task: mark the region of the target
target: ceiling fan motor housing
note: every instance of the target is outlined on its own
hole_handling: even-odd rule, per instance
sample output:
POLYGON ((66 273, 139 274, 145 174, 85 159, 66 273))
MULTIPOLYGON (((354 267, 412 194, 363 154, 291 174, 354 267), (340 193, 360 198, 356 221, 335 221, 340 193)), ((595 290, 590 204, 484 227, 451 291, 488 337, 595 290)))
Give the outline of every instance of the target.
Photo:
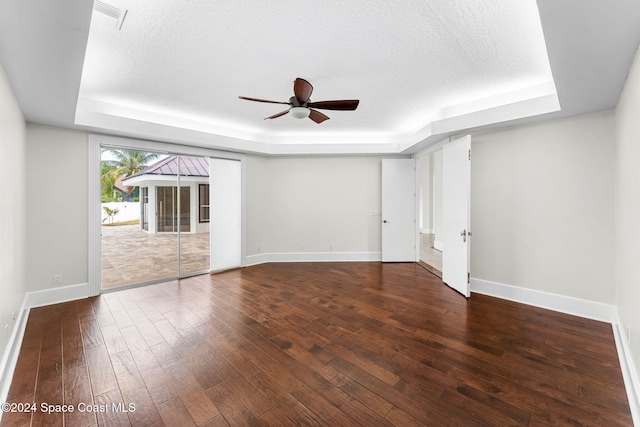
POLYGON ((291 115, 296 118, 301 119, 309 117, 310 113, 310 109, 302 106, 293 106, 290 110, 291 115))

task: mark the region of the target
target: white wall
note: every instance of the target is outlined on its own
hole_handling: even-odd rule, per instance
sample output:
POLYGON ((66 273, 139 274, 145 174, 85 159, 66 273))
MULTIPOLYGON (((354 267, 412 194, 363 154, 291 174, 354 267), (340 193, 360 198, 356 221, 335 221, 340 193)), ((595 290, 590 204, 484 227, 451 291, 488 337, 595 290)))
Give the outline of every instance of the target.
POLYGON ((26 188, 25 183, 25 122, 16 99, 1 65, 0 66, 0 184, 0 243, 0 355, 5 354, 8 339, 13 329, 15 316, 19 313, 26 292, 25 279, 25 214, 26 210, 25 201, 26 188))
MULTIPOLYGON (((609 286, 613 272, 613 115, 609 112, 473 136, 472 197, 472 277, 611 304, 614 299, 613 286, 609 286)), ((380 222, 381 157, 346 157, 316 158, 247 156, 247 255, 270 253, 313 253, 342 252, 379 253, 381 249, 380 222)), ((27 257, 30 267, 27 276, 28 290, 52 288, 52 274, 63 274, 63 285, 87 283, 86 133, 29 124, 27 128, 28 170, 27 257)), ((433 167, 436 175, 438 162, 435 154, 433 167)))
POLYGON ((61 286, 52 284, 52 275, 63 274, 62 286, 88 283, 87 262, 88 237, 87 232, 87 188, 88 174, 87 133, 29 124, 27 128, 27 209, 26 220, 28 225, 26 243, 28 268, 26 276, 28 291, 42 290, 61 286))
POLYGON ((608 304, 614 304, 613 272, 613 245, 614 117, 611 111, 567 119, 546 122, 472 136, 471 195, 471 229, 473 233, 471 252, 471 275, 475 278, 608 304))
POLYGON ((289 158, 263 158, 249 155, 247 166, 246 198, 247 202, 247 254, 301 252, 381 252, 381 157, 289 158))
POLYGON ((615 273, 616 304, 623 331, 630 327, 631 337, 629 346, 635 366, 640 369, 640 115, 640 54, 638 52, 616 109, 616 133, 615 220, 615 273))

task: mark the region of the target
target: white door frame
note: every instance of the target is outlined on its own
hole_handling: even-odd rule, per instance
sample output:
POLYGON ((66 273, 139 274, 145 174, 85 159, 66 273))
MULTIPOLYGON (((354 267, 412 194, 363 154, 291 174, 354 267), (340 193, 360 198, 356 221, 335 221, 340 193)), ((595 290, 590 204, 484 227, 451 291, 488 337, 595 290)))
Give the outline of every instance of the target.
MULTIPOLYGON (((412 158, 416 159, 416 189, 418 189, 420 184, 420 178, 421 174, 420 167, 421 162, 419 160, 423 157, 431 154, 441 149, 443 145, 449 141, 448 139, 444 139, 420 151, 412 156, 412 158)), ((420 260, 421 253, 420 250, 420 229, 417 223, 416 230, 416 260, 420 260)), ((419 209, 418 200, 416 203, 416 215, 418 215, 419 209)), ((436 217, 432 213, 432 218, 436 217)))
POLYGON ((149 151, 170 154, 199 156, 241 161, 241 254, 242 266, 246 265, 246 156, 242 154, 220 151, 211 149, 160 142, 96 134, 88 134, 88 219, 87 223, 88 231, 88 281, 90 296, 95 296, 101 294, 101 205, 100 198, 101 146, 106 145, 111 147, 144 151, 149 151))

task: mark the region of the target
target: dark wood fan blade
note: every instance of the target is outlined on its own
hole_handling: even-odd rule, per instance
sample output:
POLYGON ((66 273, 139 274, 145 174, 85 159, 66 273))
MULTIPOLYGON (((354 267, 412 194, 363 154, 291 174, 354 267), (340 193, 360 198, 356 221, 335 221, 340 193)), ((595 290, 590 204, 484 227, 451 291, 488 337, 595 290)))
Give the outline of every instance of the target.
POLYGON ((304 79, 300 78, 296 78, 294 85, 294 92, 295 96, 301 105, 309 101, 311 95, 313 91, 313 86, 309 82, 304 79))
POLYGON ((310 111, 309 118, 315 122, 315 123, 319 124, 326 120, 329 120, 330 118, 324 114, 316 110, 310 109, 310 111))
POLYGON ((240 99, 252 101, 267 103, 282 104, 286 105, 290 105, 290 103, 288 102, 284 102, 267 100, 255 98, 240 96, 239 97, 240 99))
POLYGON ((321 109, 334 110, 355 110, 359 104, 359 100, 334 100, 330 101, 326 101, 312 102, 308 104, 308 107, 321 109))
POLYGON ((264 120, 270 119, 274 119, 282 116, 287 114, 291 110, 286 110, 281 112, 266 118, 264 120))

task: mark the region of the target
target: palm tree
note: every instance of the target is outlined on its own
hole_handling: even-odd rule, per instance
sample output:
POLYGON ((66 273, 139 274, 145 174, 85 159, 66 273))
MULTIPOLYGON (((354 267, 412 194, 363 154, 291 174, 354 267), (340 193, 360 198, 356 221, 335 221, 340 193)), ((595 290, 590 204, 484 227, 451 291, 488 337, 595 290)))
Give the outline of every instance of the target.
POLYGON ((102 202, 109 202, 114 201, 114 186, 117 178, 112 171, 117 167, 110 165, 106 164, 104 160, 101 165, 101 196, 102 202))
MULTIPOLYGON (((115 182, 120 177, 128 177, 144 169, 150 161, 157 159, 158 155, 154 153, 150 153, 131 150, 105 149, 116 157, 116 160, 104 160, 102 165, 114 167, 111 170, 106 172, 102 177, 102 183, 115 182)), ((127 192, 124 199, 128 200, 135 189, 135 186, 127 187, 127 192)))

